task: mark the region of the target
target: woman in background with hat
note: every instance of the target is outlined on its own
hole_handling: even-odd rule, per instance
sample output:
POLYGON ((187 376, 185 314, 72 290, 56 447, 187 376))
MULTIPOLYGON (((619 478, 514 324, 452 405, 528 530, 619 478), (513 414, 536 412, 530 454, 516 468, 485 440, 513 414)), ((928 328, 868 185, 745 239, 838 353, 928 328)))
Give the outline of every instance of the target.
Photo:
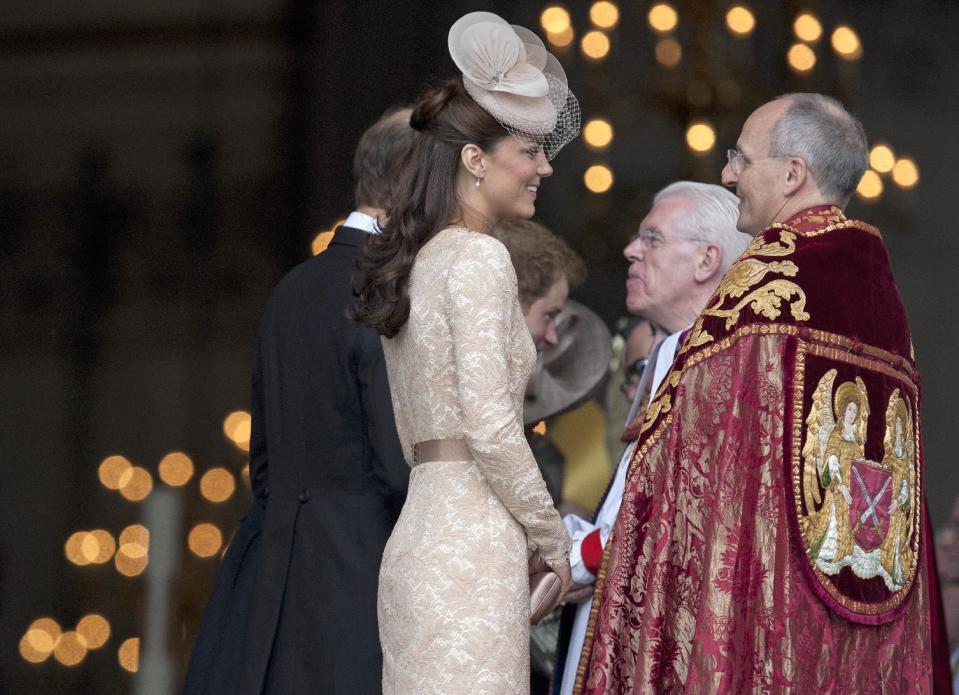
POLYGON ((522 417, 523 393, 537 355, 518 302, 516 277, 506 248, 487 233, 500 219, 532 217, 538 186, 553 172, 548 160, 579 131, 579 109, 560 66, 535 35, 490 13, 472 13, 459 20, 449 32, 450 53, 464 75, 426 93, 414 107, 410 123, 418 133, 384 231, 368 239, 358 265, 362 278, 355 316, 382 334, 398 432, 413 468, 407 501, 383 555, 378 602, 384 693, 523 693, 529 689, 529 553, 536 552, 561 577, 564 588, 569 585, 569 540, 524 437, 522 417))

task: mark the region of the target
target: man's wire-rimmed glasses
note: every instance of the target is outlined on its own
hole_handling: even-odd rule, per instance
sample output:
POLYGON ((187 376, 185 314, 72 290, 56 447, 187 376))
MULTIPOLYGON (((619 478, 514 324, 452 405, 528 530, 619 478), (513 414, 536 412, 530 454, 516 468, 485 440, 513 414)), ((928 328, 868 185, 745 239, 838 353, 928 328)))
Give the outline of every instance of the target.
POLYGON ((785 154, 758 156, 748 156, 734 148, 731 148, 726 151, 727 160, 733 173, 738 176, 755 160, 774 158, 790 158, 794 156, 785 154))

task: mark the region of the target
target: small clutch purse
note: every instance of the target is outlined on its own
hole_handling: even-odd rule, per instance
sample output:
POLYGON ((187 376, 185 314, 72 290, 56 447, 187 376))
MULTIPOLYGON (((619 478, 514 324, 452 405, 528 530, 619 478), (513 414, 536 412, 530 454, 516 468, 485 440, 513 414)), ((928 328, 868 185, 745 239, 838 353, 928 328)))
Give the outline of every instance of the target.
POLYGON ((530 623, 535 625, 554 609, 559 599, 562 586, 560 578, 556 573, 548 570, 529 575, 530 591, 530 623))

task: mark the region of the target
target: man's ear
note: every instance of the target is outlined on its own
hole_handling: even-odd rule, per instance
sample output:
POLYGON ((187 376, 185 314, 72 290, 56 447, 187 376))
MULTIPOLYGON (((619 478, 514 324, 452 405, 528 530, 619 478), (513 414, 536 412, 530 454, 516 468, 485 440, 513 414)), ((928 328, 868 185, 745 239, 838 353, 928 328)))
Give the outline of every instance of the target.
POLYGON ((470 143, 461 148, 461 161, 469 174, 475 178, 481 178, 485 170, 485 154, 481 148, 477 145, 470 143))
POLYGON ((788 165, 785 172, 783 186, 783 194, 788 197, 794 194, 803 187, 809 175, 808 168, 805 161, 798 157, 791 157, 788 161, 788 165))
POLYGON ((722 261, 723 254, 721 247, 716 244, 709 243, 702 247, 696 258, 694 273, 694 277, 697 282, 702 283, 706 282, 713 278, 719 271, 722 261))

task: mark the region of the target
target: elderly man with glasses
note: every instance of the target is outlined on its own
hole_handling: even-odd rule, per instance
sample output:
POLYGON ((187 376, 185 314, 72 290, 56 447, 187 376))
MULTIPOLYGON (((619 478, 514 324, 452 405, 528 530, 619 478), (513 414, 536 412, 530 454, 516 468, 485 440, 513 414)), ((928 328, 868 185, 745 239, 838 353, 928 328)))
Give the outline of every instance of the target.
POLYGON ((722 187, 710 184, 682 181, 669 185, 655 196, 652 208, 624 249, 624 255, 629 263, 626 304, 630 313, 646 317, 654 333, 665 335, 650 352, 641 376, 633 390, 632 406, 623 439, 627 445, 606 494, 592 522, 569 514, 564 520, 574 541, 570 559, 576 590, 566 597, 569 602, 582 601, 566 608, 560 634, 558 666, 554 678, 554 692, 571 693, 576 677, 577 665, 585 637, 593 587, 604 548, 612 531, 622 497, 628 463, 632 456, 645 407, 669 370, 681 334, 690 327, 716 289, 726 269, 738 258, 749 242, 749 237, 736 230, 736 197, 722 187))
POLYGON ((789 94, 762 106, 748 118, 721 177, 739 195, 738 229, 756 238, 729 270, 683 340, 641 426, 612 539, 598 571, 597 593, 575 692, 588 694, 636 692, 731 693, 760 692, 950 692, 948 662, 928 519, 923 498, 918 376, 908 323, 879 230, 842 213, 867 165, 867 144, 863 127, 837 100, 817 94, 789 94))

